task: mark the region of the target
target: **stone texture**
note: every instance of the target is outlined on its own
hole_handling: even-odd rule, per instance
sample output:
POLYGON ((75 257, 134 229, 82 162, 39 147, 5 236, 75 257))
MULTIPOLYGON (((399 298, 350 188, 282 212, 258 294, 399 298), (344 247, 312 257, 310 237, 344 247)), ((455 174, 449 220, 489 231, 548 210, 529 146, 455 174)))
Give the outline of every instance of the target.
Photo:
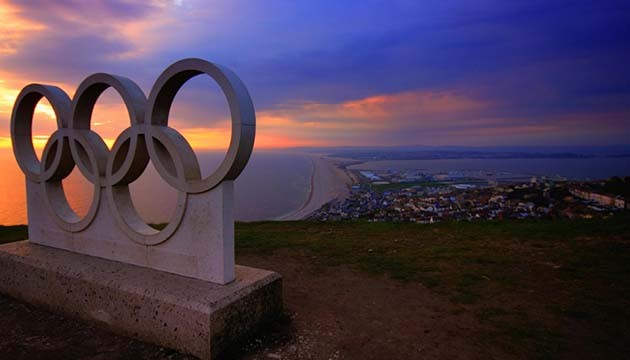
POLYGON ((29 234, 31 242, 89 255, 169 272, 225 285, 234 279, 234 260, 233 181, 225 181, 215 188, 205 193, 187 195, 186 209, 177 229, 168 240, 159 244, 149 246, 133 242, 117 222, 113 214, 111 202, 102 190, 99 197, 99 209, 90 226, 80 232, 69 232, 58 226, 54 219, 53 209, 42 205, 47 203, 42 185, 26 179, 27 193, 29 234))
POLYGON ((203 358, 214 358, 230 344, 241 340, 254 330, 280 313, 282 308, 282 288, 281 277, 274 272, 236 265, 236 280, 226 285, 222 285, 169 273, 89 256, 21 241, 0 246, 0 291, 11 296, 31 303, 38 304, 73 317, 94 321, 115 332, 203 358))

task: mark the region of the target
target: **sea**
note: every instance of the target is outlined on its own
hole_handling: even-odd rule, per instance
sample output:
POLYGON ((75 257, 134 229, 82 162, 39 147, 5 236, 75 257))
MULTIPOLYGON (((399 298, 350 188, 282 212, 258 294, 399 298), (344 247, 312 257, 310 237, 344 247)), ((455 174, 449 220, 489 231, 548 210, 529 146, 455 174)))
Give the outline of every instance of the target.
MULTIPOLYGON (((311 159, 312 154, 288 151, 262 151, 256 150, 245 170, 235 182, 235 218, 240 221, 272 220, 300 209, 309 197, 313 167, 311 159)), ((370 161, 350 166, 354 169, 383 170, 392 169, 396 170, 415 169, 434 173, 467 170, 476 170, 516 175, 524 177, 533 176, 560 177, 573 180, 591 180, 604 179, 614 176, 630 176, 630 157, 551 159, 459 159, 370 161)), ((175 207, 176 191, 165 182, 150 164, 142 176, 130 186, 134 203, 139 213, 147 223, 167 223, 175 207)), ((16 164, 11 151, 2 149, 0 153, 0 164, 2 171, 0 178, 0 225, 26 224, 25 187, 23 174, 16 164)), ((71 207, 81 216, 89 207, 92 195, 92 186, 76 169, 63 183, 71 207)), ((225 155, 217 152, 203 152, 197 154, 204 177, 210 175, 225 155)))
MULTIPOLYGON (((266 151, 255 151, 243 173, 235 182, 235 218, 240 221, 269 220, 300 209, 308 199, 311 184, 312 162, 308 155, 298 153, 266 151)), ((141 217, 148 223, 167 223, 174 210, 177 191, 173 189, 162 179, 150 163, 142 176, 130 185, 130 189, 133 201, 141 217)), ((0 178, 0 224, 4 225, 23 224, 27 223, 24 176, 16 163, 10 150, 0 150, 0 164, 2 171, 0 178)), ((63 181, 64 191, 72 208, 80 215, 85 214, 90 205, 94 186, 87 181, 75 166, 71 175, 63 181)), ((213 152, 202 152, 197 154, 203 176, 209 176, 223 159, 225 153, 213 152)))
POLYGON ((406 160, 392 160, 370 161, 350 166, 351 169, 364 170, 423 170, 429 173, 464 171, 484 171, 499 174, 511 174, 515 177, 537 177, 564 178, 570 180, 596 180, 605 179, 615 176, 630 176, 630 157, 588 157, 586 158, 543 158, 511 159, 468 159, 464 158, 450 159, 406 160))

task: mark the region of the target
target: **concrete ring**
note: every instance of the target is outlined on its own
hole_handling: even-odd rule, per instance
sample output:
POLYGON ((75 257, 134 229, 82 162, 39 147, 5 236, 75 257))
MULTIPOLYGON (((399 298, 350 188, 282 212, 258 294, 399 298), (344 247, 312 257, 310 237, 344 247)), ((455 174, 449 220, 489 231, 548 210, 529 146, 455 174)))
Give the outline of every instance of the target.
POLYGON ((89 179, 105 176, 109 152, 102 138, 94 132, 90 131, 92 113, 97 100, 104 91, 111 87, 120 95, 128 111, 130 122, 132 126, 140 124, 144 121, 144 114, 146 103, 146 97, 138 85, 130 79, 120 76, 102 73, 98 73, 89 76, 81 82, 73 99, 72 106, 72 117, 69 123, 69 128, 76 131, 77 136, 73 139, 78 140, 80 136, 83 141, 83 148, 80 148, 81 144, 77 141, 70 142, 75 161, 81 172, 89 179), (91 164, 85 161, 88 157, 96 159, 95 163, 91 164), (79 136, 81 130, 87 130, 79 136), (76 157, 83 154, 87 156, 81 157, 76 157))
POLYGON ((117 138, 113 145, 108 157, 106 167, 106 186, 127 185, 136 180, 144 171, 148 164, 149 158, 146 148, 144 126, 138 125, 133 125, 122 132, 117 138))
POLYGON ((188 183, 201 180, 201 171, 196 157, 194 151, 182 135, 172 128, 161 126, 151 126, 147 128, 148 132, 147 137, 148 141, 147 148, 149 152, 149 156, 152 160, 156 169, 163 179, 170 185, 176 189, 183 192, 188 192, 188 183))
MULTIPOLYGON (((35 107, 42 97, 46 98, 55 112, 58 129, 66 128, 71 115, 71 100, 65 92, 58 87, 47 85, 31 84, 23 88, 16 100, 13 110, 11 120, 11 135, 13 151, 17 162, 22 171, 29 180, 36 182, 46 181, 51 174, 59 172, 53 167, 49 167, 45 175, 42 172, 42 166, 35 152, 32 140, 32 124, 35 107)), ((59 156, 65 157, 71 154, 59 153, 59 156)), ((58 164, 62 162, 54 162, 58 164)))
POLYGON ((93 195, 90 207, 87 214, 82 218, 78 216, 70 206, 64 193, 62 184, 60 180, 50 181, 41 183, 45 196, 45 205, 49 212, 53 214, 53 219, 61 229, 71 232, 78 232, 87 228, 93 221, 98 210, 101 188, 100 186, 94 185, 93 195))
POLYGON ((49 138, 43 150, 40 172, 41 181, 58 180, 62 180, 70 174, 74 167, 74 162, 68 145, 67 128, 54 131, 49 138))
POLYGON ((148 246, 157 245, 166 241, 175 233, 181 222, 186 208, 187 200, 187 194, 183 192, 179 192, 174 213, 167 225, 162 230, 158 230, 148 225, 140 216, 135 209, 129 190, 128 185, 119 185, 117 186, 109 186, 105 188, 107 198, 111 206, 112 213, 118 224, 125 234, 133 241, 139 244, 148 246))
POLYGON ((70 130, 68 137, 72 157, 78 168, 88 181, 101 186, 106 183, 105 176, 106 163, 109 150, 101 137, 96 133, 91 130, 81 129, 77 130, 70 130))
MULTIPOLYGON (((133 203, 128 185, 139 177, 147 166, 149 159, 145 144, 146 130, 143 125, 134 125, 122 132, 112 148, 107 165, 106 178, 107 184, 105 189, 107 199, 111 205, 110 209, 118 225, 131 240, 139 244, 150 246, 162 243, 169 239, 177 229, 183 218, 187 201, 187 193, 179 190, 175 211, 167 226, 163 230, 158 230, 148 225, 139 215, 133 203)), ((180 165, 175 171, 181 173, 184 169, 180 165)))
MULTIPOLYGON (((144 245, 157 245, 169 239, 177 229, 182 220, 185 211, 187 200, 187 193, 179 190, 175 211, 170 221, 164 229, 158 230, 146 224, 137 212, 134 205, 130 194, 128 185, 139 177, 147 166, 149 158, 146 148, 145 139, 146 135, 144 126, 135 125, 122 132, 112 148, 107 166, 107 177, 106 195, 111 206, 111 210, 119 226, 134 242, 144 245)), ((183 173, 183 167, 179 166, 175 172, 183 173)))
MULTIPOLYGON (((244 84, 232 71, 220 65, 199 59, 184 59, 169 66, 157 79, 152 89, 148 99, 145 123, 153 125, 153 128, 161 126, 166 127, 168 123, 169 112, 175 96, 184 83, 193 77, 202 74, 207 74, 216 81, 224 93, 229 105, 232 123, 232 131, 230 144, 224 159, 214 173, 204 179, 179 179, 174 183, 181 183, 187 193, 200 193, 208 191, 217 186, 223 181, 236 179, 247 163, 253 149, 255 134, 255 112, 251 98, 244 84)), ((154 141, 147 141, 147 146, 150 156, 156 164, 168 161, 155 148, 154 141)), ((187 164, 197 161, 196 157, 189 159, 188 150, 182 152, 180 158, 187 164)), ((155 167, 165 179, 173 177, 163 170, 168 166, 160 165, 155 167)), ((185 147, 190 148, 190 144, 185 147)))
MULTIPOLYGON (((68 202, 64 192, 61 180, 69 175, 74 166, 73 157, 68 157, 70 162, 59 166, 60 169, 66 169, 65 172, 58 172, 45 181, 41 182, 42 189, 44 194, 44 202, 49 212, 53 214, 53 218, 60 228, 70 232, 75 232, 82 231, 90 225, 96 215, 100 201, 100 193, 101 189, 99 177, 92 181, 94 188, 91 204, 87 214, 82 219, 73 211, 68 202)), ((62 134, 62 131, 56 131, 51 137, 43 152, 42 159, 42 164, 47 164, 51 163, 50 157, 57 158, 61 148, 61 152, 69 154, 68 134, 62 134)), ((93 162, 96 160, 92 158, 89 161, 93 162)))
POLYGON ((139 124, 143 123, 146 103, 146 97, 144 93, 138 85, 130 79, 120 76, 103 73, 97 73, 89 76, 81 82, 73 98, 72 107, 72 117, 68 125, 72 129, 90 129, 91 116, 96 102, 101 94, 110 87, 114 88, 121 97, 127 108, 129 115, 131 125, 139 124))

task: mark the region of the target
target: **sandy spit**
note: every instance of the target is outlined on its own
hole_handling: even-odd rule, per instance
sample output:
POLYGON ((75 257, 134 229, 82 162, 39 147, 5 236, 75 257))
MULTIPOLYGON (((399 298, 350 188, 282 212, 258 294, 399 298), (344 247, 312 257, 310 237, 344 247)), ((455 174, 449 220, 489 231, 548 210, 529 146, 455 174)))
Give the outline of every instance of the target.
POLYGON ((300 208, 293 212, 280 216, 275 220, 299 220, 307 217, 325 204, 335 199, 345 199, 349 194, 350 188, 354 182, 353 176, 339 167, 339 161, 334 159, 315 154, 306 154, 311 159, 313 166, 313 170, 311 176, 309 196, 305 202, 300 208))

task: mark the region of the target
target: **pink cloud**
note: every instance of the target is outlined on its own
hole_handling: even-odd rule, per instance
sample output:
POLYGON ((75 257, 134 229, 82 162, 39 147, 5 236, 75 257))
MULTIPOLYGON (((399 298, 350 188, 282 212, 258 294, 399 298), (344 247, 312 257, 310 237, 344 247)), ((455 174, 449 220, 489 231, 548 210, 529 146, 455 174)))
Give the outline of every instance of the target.
POLYGON ((350 120, 354 119, 363 121, 368 120, 412 118, 418 119, 424 116, 433 116, 462 114, 469 111, 476 111, 484 108, 489 105, 484 103, 454 92, 410 91, 391 94, 381 94, 364 98, 338 103, 298 102, 287 105, 274 113, 289 114, 303 113, 306 118, 322 120, 322 121, 342 118, 350 120))
POLYGON ((378 95, 339 103, 293 102, 275 109, 259 111, 259 131, 262 137, 265 133, 283 134, 306 146, 331 145, 448 145, 529 144, 533 145, 554 144, 554 139, 563 138, 569 143, 584 143, 586 139, 591 139, 591 143, 606 143, 611 134, 620 129, 628 128, 630 118, 627 113, 589 113, 550 115, 528 118, 493 115, 493 105, 456 92, 411 91, 399 93, 378 95))

